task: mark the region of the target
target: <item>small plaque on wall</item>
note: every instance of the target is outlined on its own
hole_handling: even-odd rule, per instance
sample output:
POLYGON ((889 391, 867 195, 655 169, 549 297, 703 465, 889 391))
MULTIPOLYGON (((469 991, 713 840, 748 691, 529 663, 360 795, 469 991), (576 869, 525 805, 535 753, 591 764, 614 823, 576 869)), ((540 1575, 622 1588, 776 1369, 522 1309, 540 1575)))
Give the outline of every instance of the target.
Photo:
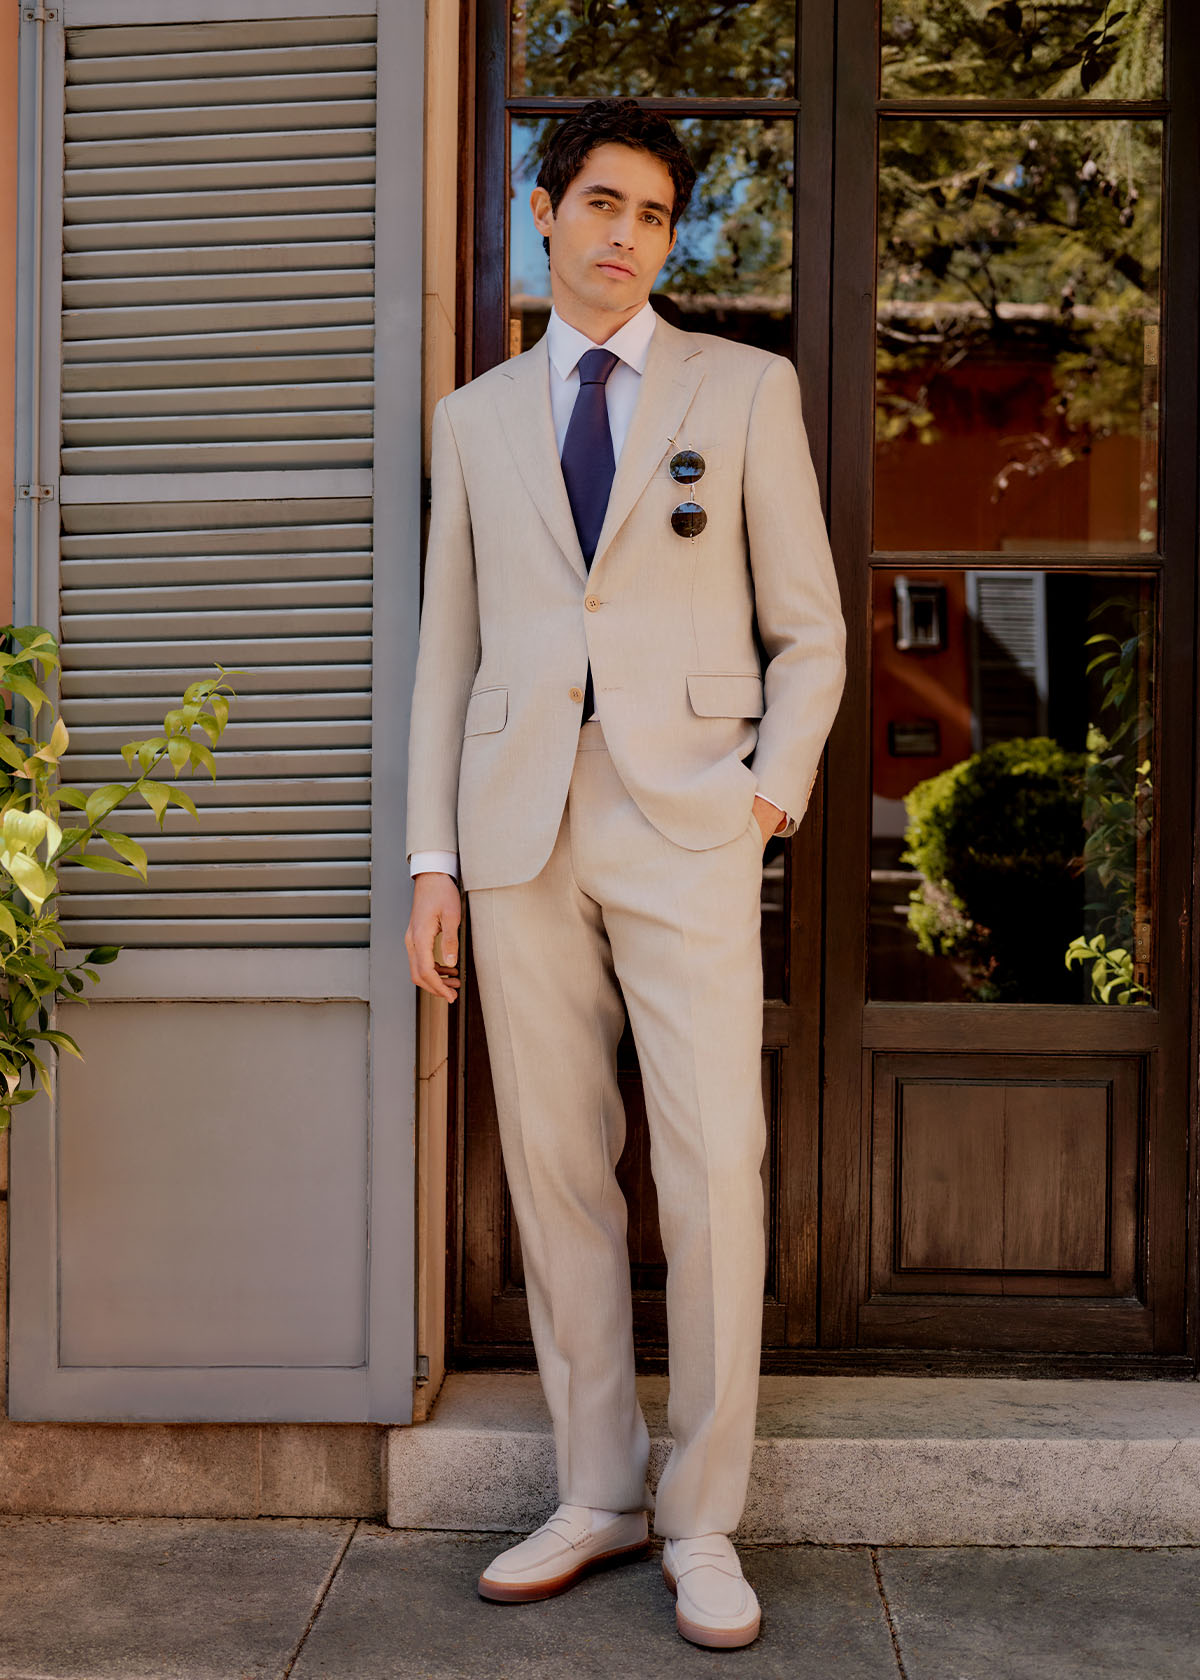
POLYGON ((888 748, 891 756, 904 757, 941 756, 940 727, 936 719, 918 719, 906 722, 888 722, 888 748))

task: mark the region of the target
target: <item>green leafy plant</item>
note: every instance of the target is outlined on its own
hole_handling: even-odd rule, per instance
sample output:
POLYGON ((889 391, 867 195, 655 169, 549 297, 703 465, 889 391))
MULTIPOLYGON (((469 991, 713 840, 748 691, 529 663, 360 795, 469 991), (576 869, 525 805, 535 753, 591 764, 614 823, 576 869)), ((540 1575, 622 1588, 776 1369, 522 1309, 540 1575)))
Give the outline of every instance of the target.
POLYGON ((1071 1001, 1069 976, 1059 980, 1062 951, 1072 927, 1079 925, 1082 890, 1072 878, 1071 867, 1082 842, 1079 784, 1085 755, 1067 751, 1047 737, 1031 737, 995 743, 913 788, 905 799, 909 819, 903 861, 917 869, 923 879, 910 896, 908 919, 921 951, 960 958, 965 966, 968 992, 982 1001, 1071 1001))
POLYGON ((0 728, 0 1106, 0 1132, 9 1126, 12 1109, 35 1096, 38 1085, 51 1092, 47 1059, 62 1051, 82 1057, 74 1038, 51 1026, 51 1012, 60 996, 83 1000, 85 982, 98 980, 97 967, 117 959, 119 945, 92 948, 80 962, 56 967, 55 954, 65 949, 58 913, 59 871, 68 866, 147 879, 147 852, 136 840, 109 825, 112 813, 136 796, 151 809, 160 829, 170 804, 198 816, 192 798, 180 788, 154 778, 165 764, 176 778, 182 768, 203 767, 215 779, 216 763, 212 752, 226 725, 232 688, 226 670, 189 684, 179 705, 164 716, 161 735, 122 746, 128 778, 85 792, 60 783, 60 766, 70 743, 67 729, 43 683, 60 668, 58 644, 42 626, 7 626, 0 633, 0 689, 10 697, 0 728), (32 729, 23 728, 13 716, 23 701, 32 729))
POLYGON ((1147 590, 1132 594, 1107 597, 1089 613, 1090 622, 1117 622, 1124 634, 1101 629, 1089 637, 1085 646, 1095 649, 1086 672, 1100 672, 1099 710, 1104 725, 1089 724, 1083 781, 1082 814, 1086 840, 1073 866, 1098 893, 1085 906, 1085 933, 1071 941, 1065 953, 1065 966, 1089 963, 1092 998, 1099 1003, 1147 1003, 1151 992, 1135 973, 1135 950, 1147 946, 1151 921, 1149 868, 1154 795, 1149 748, 1154 724, 1147 653, 1153 637, 1153 611, 1147 590))

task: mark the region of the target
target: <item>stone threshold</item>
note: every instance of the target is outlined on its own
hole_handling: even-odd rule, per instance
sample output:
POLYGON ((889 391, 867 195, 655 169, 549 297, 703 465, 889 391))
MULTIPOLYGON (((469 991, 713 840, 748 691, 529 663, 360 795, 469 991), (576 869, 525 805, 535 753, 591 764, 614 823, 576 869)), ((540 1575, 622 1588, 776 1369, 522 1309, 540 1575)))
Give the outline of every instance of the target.
MULTIPOLYGON (((979 1545, 1163 1546, 1200 1544, 1200 1384, 1193 1382, 992 1378, 767 1376, 761 1380, 757 1439, 749 1495, 738 1537, 747 1542, 942 1546, 979 1545)), ((530 1372, 455 1373, 447 1378, 428 1423, 388 1431, 387 1522, 395 1528, 509 1532, 530 1531, 556 1503, 553 1445, 538 1378, 530 1372)), ((652 1440, 649 1484, 654 1488, 668 1452, 666 1377, 644 1377, 638 1387, 652 1440)))

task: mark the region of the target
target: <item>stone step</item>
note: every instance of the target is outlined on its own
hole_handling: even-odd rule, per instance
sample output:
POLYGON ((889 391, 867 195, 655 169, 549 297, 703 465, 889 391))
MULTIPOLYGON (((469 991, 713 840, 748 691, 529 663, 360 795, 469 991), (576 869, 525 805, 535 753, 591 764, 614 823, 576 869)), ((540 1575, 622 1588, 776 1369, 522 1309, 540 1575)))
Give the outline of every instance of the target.
MULTIPOLYGON (((746 1541, 897 1545, 1186 1545, 1200 1543, 1200 1384, 1193 1382, 979 1378, 768 1376, 761 1379, 758 1433, 749 1494, 738 1538, 746 1541)), ((516 1532, 535 1528, 556 1504, 553 1442, 540 1386, 534 1373, 455 1373, 446 1380, 429 1422, 388 1432, 388 1523, 396 1528, 516 1532)), ((652 1439, 649 1485, 654 1488, 669 1450, 665 1377, 639 1378, 639 1392, 652 1439)))

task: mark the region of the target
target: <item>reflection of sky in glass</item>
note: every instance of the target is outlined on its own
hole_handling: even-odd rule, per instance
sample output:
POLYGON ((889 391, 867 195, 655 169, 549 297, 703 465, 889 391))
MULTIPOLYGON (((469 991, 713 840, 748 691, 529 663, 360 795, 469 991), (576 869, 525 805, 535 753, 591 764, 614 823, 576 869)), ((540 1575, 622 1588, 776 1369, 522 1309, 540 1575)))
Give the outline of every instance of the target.
MULTIPOLYGON (((529 197, 536 180, 538 143, 543 122, 512 122, 512 190, 510 200, 510 287, 513 295, 550 298, 548 259, 530 210, 529 197)), ((655 283, 654 290, 670 292, 672 277, 685 266, 701 270, 714 261, 723 237, 723 223, 745 206, 752 186, 749 169, 722 191, 722 203, 705 215, 703 208, 705 179, 698 178, 689 207, 677 225, 678 238, 655 283)), ((678 120, 674 125, 685 145, 689 143, 690 122, 678 120)), ((742 129, 744 125, 730 123, 730 130, 742 129)))

